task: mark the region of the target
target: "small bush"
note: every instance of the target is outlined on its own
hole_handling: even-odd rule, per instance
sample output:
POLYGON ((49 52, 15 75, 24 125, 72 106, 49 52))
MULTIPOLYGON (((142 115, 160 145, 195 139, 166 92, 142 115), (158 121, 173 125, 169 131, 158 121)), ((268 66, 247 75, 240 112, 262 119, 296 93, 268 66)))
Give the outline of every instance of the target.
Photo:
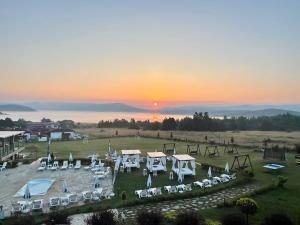
POLYGON ((70 219, 67 217, 69 216, 66 212, 62 211, 55 211, 51 213, 50 213, 46 222, 46 225, 50 225, 63 224, 69 225, 70 223, 70 219))
POLYGON ((175 211, 169 211, 165 214, 165 218, 167 222, 173 223, 175 221, 176 217, 176 215, 177 215, 175 211))
POLYGON ((16 216, 13 218, 12 219, 13 223, 12 221, 11 225, 36 225, 36 224, 35 220, 33 216, 16 216))
POLYGON ((121 195, 121 198, 124 202, 127 198, 127 195, 125 191, 123 191, 121 195))
POLYGON ((278 176, 277 179, 278 177, 278 182, 277 186, 280 187, 284 187, 284 184, 287 182, 288 178, 283 176, 278 176))
POLYGON ((154 211, 148 212, 143 210, 141 211, 139 211, 137 215, 137 223, 140 225, 161 225, 163 222, 164 217, 163 216, 161 213, 162 212, 154 211))
POLYGON ((206 222, 204 218, 199 213, 192 211, 188 211, 184 212, 179 214, 178 213, 175 221, 175 225, 206 225, 206 222))
POLYGON ((117 223, 117 219, 116 221, 115 216, 112 211, 104 210, 106 211, 102 211, 94 213, 92 215, 87 218, 86 217, 85 223, 88 225, 116 225, 117 223))
POLYGON ((286 214, 282 213, 276 213, 266 216, 261 224, 262 225, 293 225, 292 221, 290 219, 286 214))
POLYGON ((253 199, 249 198, 240 198, 236 203, 237 207, 241 210, 240 211, 246 215, 246 220, 248 225, 248 216, 256 213, 258 209, 258 205, 257 204, 253 199))
POLYGON ((246 219, 245 218, 242 214, 227 214, 229 215, 225 215, 222 219, 222 225, 246 225, 247 223, 246 219))
POLYGON ((300 144, 296 144, 295 146, 295 150, 297 154, 300 154, 300 144))

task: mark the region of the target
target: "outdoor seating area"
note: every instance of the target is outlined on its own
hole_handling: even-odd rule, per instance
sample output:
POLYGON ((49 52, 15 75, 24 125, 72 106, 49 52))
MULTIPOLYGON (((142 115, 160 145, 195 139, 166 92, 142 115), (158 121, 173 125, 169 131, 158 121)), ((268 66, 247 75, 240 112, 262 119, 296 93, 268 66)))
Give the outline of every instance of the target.
POLYGON ((157 171, 155 172, 162 171, 167 171, 167 156, 162 152, 147 152, 147 163, 146 165, 149 171, 152 172, 157 171))
POLYGON ((121 150, 122 156, 122 165, 125 169, 130 168, 140 168, 140 159, 141 151, 139 150, 121 150))
MULTIPOLYGON (((112 175, 110 167, 106 167, 95 155, 90 162, 95 164, 87 170, 82 168, 80 160, 62 160, 61 166, 58 160, 52 160, 48 155, 49 159, 42 158, 28 165, 21 165, 15 168, 7 170, 1 177, 1 188, 0 199, 5 217, 17 213, 28 213, 36 211, 40 211, 47 212, 52 209, 56 209, 60 207, 67 207, 75 204, 79 205, 84 204, 88 201, 99 201, 104 198, 109 198, 113 196, 112 175), (18 190, 15 189, 23 186, 18 190), (72 162, 75 162, 72 167, 72 162)), ((7 163, 4 163, 0 168, 5 168, 7 163)))

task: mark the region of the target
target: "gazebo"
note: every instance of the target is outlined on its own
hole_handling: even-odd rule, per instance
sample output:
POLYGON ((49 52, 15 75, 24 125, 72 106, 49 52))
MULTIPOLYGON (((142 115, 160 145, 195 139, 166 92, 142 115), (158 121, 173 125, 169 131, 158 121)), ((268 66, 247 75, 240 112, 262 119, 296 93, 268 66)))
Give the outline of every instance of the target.
POLYGON ((189 155, 185 154, 182 154, 178 155, 173 155, 172 160, 172 171, 178 175, 178 181, 181 182, 184 180, 184 176, 187 175, 191 175, 195 176, 196 174, 196 165, 195 158, 194 158, 189 155))
POLYGON ((167 157, 163 152, 147 152, 147 168, 148 168, 150 172, 157 171, 167 171, 166 161, 167 157))
POLYGON ((122 156, 122 164, 124 168, 140 168, 140 157, 141 151, 139 150, 121 150, 122 156))

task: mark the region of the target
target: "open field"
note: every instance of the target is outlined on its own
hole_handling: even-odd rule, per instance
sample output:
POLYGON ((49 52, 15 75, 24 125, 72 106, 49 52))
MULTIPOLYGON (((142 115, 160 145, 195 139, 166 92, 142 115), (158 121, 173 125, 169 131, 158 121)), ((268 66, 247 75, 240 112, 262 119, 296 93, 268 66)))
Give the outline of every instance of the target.
MULTIPOLYGON (((262 185, 270 184, 276 180, 278 174, 288 177, 288 181, 285 189, 278 189, 255 197, 260 207, 259 211, 255 216, 251 217, 251 222, 258 223, 265 214, 274 211, 279 211, 284 210, 296 221, 298 217, 299 208, 300 204, 298 199, 300 195, 300 180, 299 182, 300 166, 295 165, 294 154, 290 153, 287 154, 288 160, 284 169, 278 173, 271 173, 262 168, 264 164, 261 152, 254 151, 253 149, 239 147, 240 154, 249 153, 253 164, 255 176, 254 181, 262 185)), ((103 158, 108 148, 108 138, 92 139, 85 143, 81 141, 52 142, 51 149, 58 158, 67 158, 72 151, 74 157, 85 157, 90 153, 95 152, 99 154, 100 158, 103 158)), ((125 149, 140 149, 144 157, 147 151, 162 150, 163 143, 171 141, 161 139, 134 137, 121 137, 117 138, 111 138, 112 147, 118 150, 125 149)), ((120 174, 115 185, 115 191, 126 191, 129 199, 135 198, 133 192, 137 189, 146 188, 146 178, 141 175, 141 168, 140 171, 129 174, 120 174)), ((223 147, 219 147, 220 157, 214 158, 205 158, 201 155, 195 156, 198 163, 207 163, 224 167, 226 162, 232 163, 233 159, 232 155, 223 153, 223 147)), ((47 143, 37 143, 37 144, 28 144, 25 152, 34 157, 40 157, 45 156, 47 149, 47 143), (31 151, 33 145, 37 151, 31 151)), ((219 219, 224 213, 234 211, 234 208, 227 208, 225 209, 211 209, 203 210, 203 212, 208 218, 219 219)), ((294 136, 293 140, 297 138, 298 133, 290 133, 272 132, 272 139, 278 138, 286 141, 290 136, 294 136)), ((154 187, 172 183, 167 178, 167 174, 163 175, 159 175, 153 182, 154 187)), ((178 154, 186 152, 186 142, 177 142, 176 149, 178 154)), ((198 166, 197 171, 197 178, 201 178, 206 176, 206 172, 198 166)), ((238 140, 245 140, 246 133, 239 133, 238 135, 244 134, 238 140)), ((192 182, 193 178, 184 180, 186 182, 192 182)), ((115 133, 111 128, 110 133, 115 133)), ((119 130, 120 136, 123 131, 119 130)), ((202 155, 204 150, 202 145, 202 155)), ((254 132, 252 137, 253 140, 254 132)))
MULTIPOLYGON (((249 147, 260 148, 264 139, 270 139, 270 144, 273 145, 285 146, 288 147, 293 148, 295 144, 300 143, 300 132, 289 132, 267 131, 245 131, 235 132, 231 131, 223 132, 208 132, 186 131, 172 131, 173 138, 198 142, 205 142, 205 136, 208 136, 208 141, 212 141, 223 144, 225 139, 226 144, 233 137, 236 144, 249 147)), ((76 131, 82 134, 89 135, 90 138, 95 138, 116 137, 115 132, 118 131, 118 136, 134 136, 138 134, 138 133, 142 136, 152 137, 156 138, 158 133, 159 133, 160 138, 170 138, 171 131, 154 131, 146 130, 148 131, 119 128, 88 128, 84 129, 77 129, 76 131)))

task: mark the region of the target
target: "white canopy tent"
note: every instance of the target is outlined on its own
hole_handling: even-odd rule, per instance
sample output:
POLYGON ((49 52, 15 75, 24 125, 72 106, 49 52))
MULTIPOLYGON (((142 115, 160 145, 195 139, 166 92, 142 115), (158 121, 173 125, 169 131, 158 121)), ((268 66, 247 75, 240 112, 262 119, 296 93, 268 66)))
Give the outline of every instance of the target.
POLYGON ((178 181, 181 182, 184 180, 184 176, 188 175, 192 175, 195 176, 196 174, 196 165, 195 158, 191 157, 192 156, 185 154, 181 154, 183 155, 173 155, 172 160, 172 169, 178 176, 178 181))
POLYGON ((122 156, 122 164, 124 168, 140 168, 140 157, 141 151, 139 150, 121 150, 122 156))
POLYGON ((167 156, 162 152, 147 152, 147 168, 148 168, 150 172, 157 171, 167 171, 166 160, 167 160, 167 156))

